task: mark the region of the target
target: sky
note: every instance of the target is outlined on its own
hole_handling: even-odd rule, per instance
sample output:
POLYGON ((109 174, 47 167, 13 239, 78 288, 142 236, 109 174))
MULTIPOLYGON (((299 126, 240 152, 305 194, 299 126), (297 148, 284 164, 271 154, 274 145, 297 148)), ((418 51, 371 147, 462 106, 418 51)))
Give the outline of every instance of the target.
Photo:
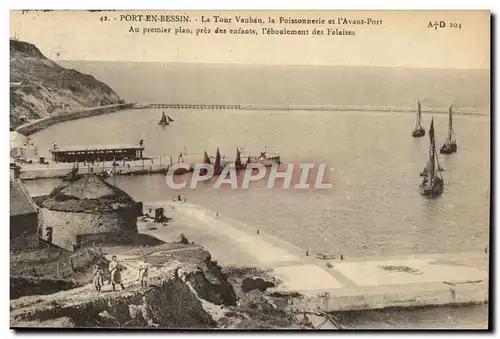
POLYGON ((490 69, 490 11, 283 11, 186 11, 136 11, 91 12, 74 11, 30 12, 10 11, 10 36, 35 44, 48 57, 55 60, 115 61, 142 62, 234 63, 273 65, 318 65, 455 68, 466 69, 490 69), (131 22, 121 20, 121 16, 134 14, 187 15, 191 18, 191 23, 131 22), (286 36, 262 35, 262 28, 310 29, 310 34, 315 26, 326 31, 322 36, 286 36), (323 18, 327 23, 320 25, 268 24, 268 17, 323 18), (217 28, 255 28, 259 35, 204 34, 195 35, 196 28, 209 28, 212 32, 217 28), (192 29, 194 34, 143 34, 143 28, 192 29), (340 18, 359 20, 371 18, 377 25, 328 24, 328 20, 340 18), (233 17, 238 16, 264 19, 266 23, 262 25, 239 25, 233 17), (214 14, 233 18, 232 23, 201 23, 201 16, 213 19, 214 14), (342 36, 326 35, 327 29, 354 30, 356 35, 342 36), (444 22, 447 27, 435 29, 428 25, 434 22, 444 22), (139 28, 139 33, 130 33, 130 27, 139 28), (108 21, 100 21, 103 16, 108 17, 108 21))

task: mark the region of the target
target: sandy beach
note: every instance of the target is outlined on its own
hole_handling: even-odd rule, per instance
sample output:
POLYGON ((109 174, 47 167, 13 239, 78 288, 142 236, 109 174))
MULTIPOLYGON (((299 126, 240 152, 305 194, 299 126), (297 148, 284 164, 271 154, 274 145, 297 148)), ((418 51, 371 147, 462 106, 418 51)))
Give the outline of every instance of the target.
POLYGON ((212 254, 213 258, 223 265, 246 266, 267 269, 282 282, 275 290, 285 292, 298 292, 306 297, 296 307, 313 309, 318 307, 326 311, 336 311, 354 309, 374 309, 386 307, 413 307, 418 306, 481 303, 488 302, 488 254, 474 252, 384 257, 366 257, 340 258, 340 253, 330 253, 328 259, 321 259, 312 249, 307 256, 304 250, 257 230, 250 226, 226 217, 198 205, 182 202, 162 201, 145 203, 145 208, 164 207, 166 216, 173 219, 164 224, 139 223, 140 232, 147 233, 165 241, 176 241, 182 232, 189 240, 203 246, 212 254))

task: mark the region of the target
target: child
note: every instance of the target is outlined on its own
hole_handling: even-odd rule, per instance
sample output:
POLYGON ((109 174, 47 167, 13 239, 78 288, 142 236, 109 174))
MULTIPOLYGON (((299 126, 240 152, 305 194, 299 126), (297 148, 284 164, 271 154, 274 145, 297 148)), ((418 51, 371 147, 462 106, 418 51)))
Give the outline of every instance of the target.
POLYGON ((101 292, 101 289, 103 285, 103 272, 99 265, 96 265, 93 274, 93 284, 97 292, 101 292))

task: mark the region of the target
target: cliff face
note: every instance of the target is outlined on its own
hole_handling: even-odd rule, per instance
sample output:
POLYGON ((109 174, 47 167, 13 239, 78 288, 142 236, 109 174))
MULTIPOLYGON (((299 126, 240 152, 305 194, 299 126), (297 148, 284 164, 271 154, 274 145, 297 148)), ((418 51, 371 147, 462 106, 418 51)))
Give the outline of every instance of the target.
POLYGON ((109 284, 104 285, 102 294, 95 292, 90 285, 69 289, 60 288, 57 292, 46 287, 44 291, 34 291, 38 295, 27 295, 11 300, 11 326, 16 327, 37 327, 44 326, 59 327, 125 327, 200 328, 210 328, 217 327, 217 322, 205 307, 206 303, 220 307, 236 305, 237 298, 232 286, 228 282, 220 267, 213 261, 209 253, 201 248, 191 245, 181 246, 175 250, 164 252, 172 246, 165 244, 149 248, 135 248, 125 253, 129 261, 122 261, 126 268, 122 273, 122 277, 127 287, 124 291, 111 292, 109 284), (141 256, 146 256, 152 265, 148 287, 142 288, 137 280, 137 266, 141 264, 141 256))
MULTIPOLYGON (((101 292, 96 292, 88 280, 75 288, 63 285, 61 281, 52 280, 50 285, 41 285, 41 281, 27 281, 27 273, 23 275, 24 280, 16 283, 25 287, 33 286, 32 294, 24 295, 10 301, 10 325, 15 328, 36 327, 57 327, 102 328, 112 327, 129 328, 188 328, 296 328, 292 315, 281 309, 257 286, 251 291, 243 292, 242 283, 250 278, 259 277, 278 283, 266 272, 255 269, 241 268, 228 268, 224 270, 214 261, 209 253, 199 246, 191 244, 165 244, 149 247, 116 247, 107 249, 119 255, 119 261, 124 267, 122 278, 125 284, 125 290, 112 291, 110 285, 105 283, 101 292), (147 287, 142 287, 137 279, 138 268, 145 258, 150 265, 149 282, 147 287)), ((106 272, 105 281, 109 278, 106 272)))
POLYGON ((77 110, 91 107, 108 105, 120 103, 120 98, 110 87, 91 76, 72 69, 67 69, 46 58, 35 45, 23 41, 10 40, 10 125, 11 129, 30 121, 49 116, 63 113, 72 110, 77 110))

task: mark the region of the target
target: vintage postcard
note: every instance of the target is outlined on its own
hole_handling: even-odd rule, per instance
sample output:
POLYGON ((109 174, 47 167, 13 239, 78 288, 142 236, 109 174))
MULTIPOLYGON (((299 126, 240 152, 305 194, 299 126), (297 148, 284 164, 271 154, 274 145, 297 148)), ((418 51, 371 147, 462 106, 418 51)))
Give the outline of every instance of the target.
POLYGON ((489 329, 491 137, 490 84, 490 11, 314 11, 22 10, 10 12, 10 327, 205 329, 293 329, 328 330, 391 329, 489 329))

